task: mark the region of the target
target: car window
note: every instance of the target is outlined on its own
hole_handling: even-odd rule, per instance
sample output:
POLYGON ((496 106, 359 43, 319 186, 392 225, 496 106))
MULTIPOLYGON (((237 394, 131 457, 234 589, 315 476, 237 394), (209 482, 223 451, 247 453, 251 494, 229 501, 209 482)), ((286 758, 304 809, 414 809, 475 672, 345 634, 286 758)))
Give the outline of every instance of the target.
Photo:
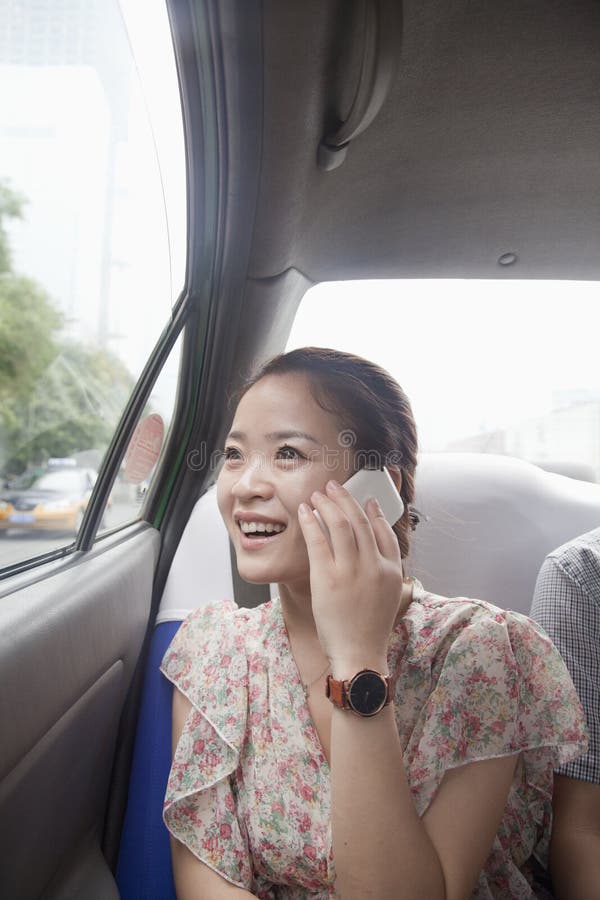
POLYGON ((600 481, 600 368, 597 363, 597 337, 600 327, 597 287, 595 282, 475 281, 441 279, 429 281, 342 282, 321 284, 308 291, 300 305, 288 344, 288 349, 308 344, 337 347, 375 360, 388 369, 409 394, 415 412, 422 450, 505 454, 525 459, 555 472, 590 481, 600 481))
MULTIPOLYGON (((179 93, 166 10, 161 0, 138 3, 133 0, 92 0, 88 3, 25 2, 0 5, 0 262, 0 568, 71 543, 81 523, 97 473, 133 389, 183 287, 186 220, 185 169, 179 93), (35 491, 52 491, 56 496, 36 505, 35 491)), ((167 361, 166 373, 143 415, 160 415, 166 430, 174 402, 179 342, 167 361)), ((111 498, 101 528, 116 527, 139 516, 139 496, 111 498)))
POLYGON ((155 472, 159 469, 163 452, 166 447, 177 388, 181 338, 179 338, 164 365, 153 389, 143 414, 133 434, 112 490, 98 533, 112 530, 139 517, 155 472))

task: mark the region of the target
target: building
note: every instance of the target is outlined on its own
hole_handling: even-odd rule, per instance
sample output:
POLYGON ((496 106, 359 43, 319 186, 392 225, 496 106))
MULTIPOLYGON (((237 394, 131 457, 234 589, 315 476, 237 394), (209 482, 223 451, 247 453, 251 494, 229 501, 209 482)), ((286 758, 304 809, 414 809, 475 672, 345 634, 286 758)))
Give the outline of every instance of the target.
POLYGON ((600 481, 600 398, 582 390, 581 392, 561 393, 555 400, 562 404, 545 415, 531 418, 502 429, 472 436, 449 444, 446 449, 450 451, 500 453, 532 461, 548 468, 560 469, 560 464, 592 469, 596 480, 600 481))

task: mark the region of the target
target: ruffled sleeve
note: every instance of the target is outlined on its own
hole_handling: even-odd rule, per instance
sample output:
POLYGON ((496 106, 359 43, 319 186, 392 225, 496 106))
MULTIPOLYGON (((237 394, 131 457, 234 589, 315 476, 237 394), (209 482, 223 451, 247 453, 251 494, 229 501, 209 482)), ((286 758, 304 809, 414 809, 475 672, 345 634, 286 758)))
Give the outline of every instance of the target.
POLYGON ((467 622, 460 622, 461 608, 457 606, 432 666, 433 687, 421 712, 419 726, 413 732, 407 753, 413 791, 420 812, 427 808, 446 770, 474 761, 521 753, 523 764, 518 776, 529 792, 550 798, 553 768, 580 755, 585 749, 587 741, 583 712, 570 677, 558 652, 543 631, 531 620, 520 614, 482 605, 482 610, 467 622))
POLYGON ((162 662, 161 671, 187 698, 192 706, 174 755, 165 798, 163 817, 169 831, 197 857, 232 883, 249 890, 253 881, 246 836, 236 814, 235 787, 232 777, 237 768, 246 730, 248 699, 247 661, 242 632, 236 626, 236 605, 231 601, 197 609, 185 620, 172 642, 162 662))

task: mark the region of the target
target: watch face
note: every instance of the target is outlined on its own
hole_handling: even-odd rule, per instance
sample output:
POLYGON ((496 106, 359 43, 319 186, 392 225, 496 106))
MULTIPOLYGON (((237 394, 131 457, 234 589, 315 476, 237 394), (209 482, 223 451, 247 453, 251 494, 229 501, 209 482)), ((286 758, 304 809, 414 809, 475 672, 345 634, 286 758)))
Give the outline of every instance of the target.
POLYGON ((386 683, 382 676, 375 672, 366 671, 356 675, 349 685, 348 694, 348 701, 351 708, 356 712, 364 716, 374 715, 382 709, 387 699, 387 690, 386 683))

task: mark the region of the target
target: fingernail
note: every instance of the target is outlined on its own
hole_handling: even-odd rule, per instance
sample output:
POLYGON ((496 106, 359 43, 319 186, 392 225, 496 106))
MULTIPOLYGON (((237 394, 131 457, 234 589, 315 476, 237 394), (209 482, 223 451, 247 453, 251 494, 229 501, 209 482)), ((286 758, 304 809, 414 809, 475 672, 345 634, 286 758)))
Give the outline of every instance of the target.
POLYGON ((310 510, 309 505, 303 502, 299 505, 298 512, 299 516, 303 516, 305 517, 309 514, 310 510))
POLYGON ((327 487, 334 492, 339 490, 341 486, 338 482, 334 480, 330 480, 327 484, 327 487))
POLYGON ((382 509, 377 499, 375 498, 370 498, 368 502, 369 502, 372 512, 377 515, 383 515, 382 509))

